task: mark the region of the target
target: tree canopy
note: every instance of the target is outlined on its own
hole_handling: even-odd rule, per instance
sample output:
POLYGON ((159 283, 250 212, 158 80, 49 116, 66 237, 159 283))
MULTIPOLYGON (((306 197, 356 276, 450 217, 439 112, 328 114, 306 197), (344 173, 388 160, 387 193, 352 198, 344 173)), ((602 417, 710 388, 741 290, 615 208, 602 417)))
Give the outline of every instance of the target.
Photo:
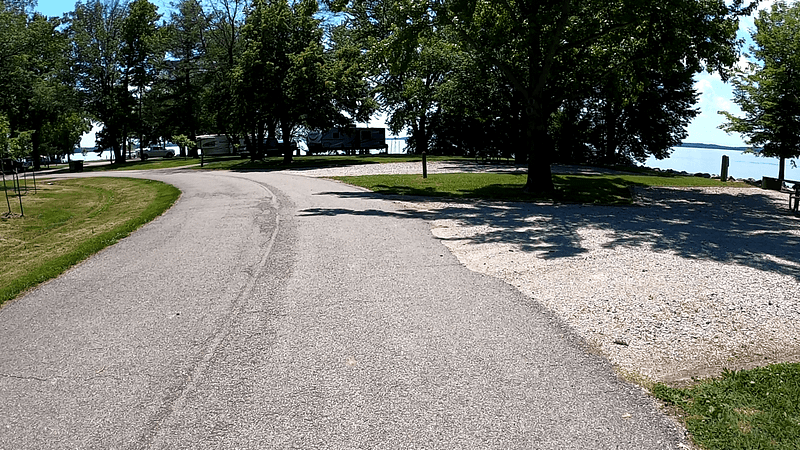
POLYGON ((748 144, 761 149, 758 154, 767 157, 776 157, 780 159, 778 178, 783 182, 786 158, 800 157, 800 6, 778 2, 768 10, 760 11, 755 21, 756 27, 752 34, 754 44, 750 49, 751 60, 746 68, 741 69, 733 79, 734 91, 734 100, 742 109, 744 116, 738 117, 728 112, 720 111, 728 120, 722 127, 725 131, 741 133, 748 144))
MULTIPOLYGON (((628 75, 625 84, 634 84, 634 90, 625 100, 633 100, 654 72, 664 81, 668 74, 683 72, 692 73, 705 69, 718 71, 725 77, 736 60, 738 43, 735 34, 738 27, 738 16, 750 12, 737 0, 728 5, 722 0, 679 0, 657 1, 625 0, 553 0, 544 2, 528 0, 493 2, 486 0, 435 0, 434 8, 440 21, 456 30, 462 44, 503 75, 510 85, 521 97, 524 108, 529 170, 527 191, 553 191, 552 177, 549 168, 555 154, 550 124, 553 117, 570 101, 584 102, 598 86, 614 96, 612 78, 628 75), (641 62, 651 72, 631 79, 641 62)), ((607 98, 605 104, 621 106, 615 98, 607 98)), ((664 86, 651 86, 647 89, 653 94, 664 86)), ((606 128, 606 141, 616 141, 606 128)), ((684 84, 683 90, 692 89, 684 84)))
MULTIPOLYGON (((253 157, 261 157, 266 138, 283 138, 285 158, 290 159, 291 140, 306 131, 365 122, 377 108, 386 113, 392 132, 408 131, 411 150, 416 152, 501 153, 528 163, 528 192, 552 192, 551 162, 561 161, 615 164, 669 156, 672 147, 684 138, 686 125, 697 114, 692 76, 701 70, 716 71, 726 80, 739 56, 738 19, 755 7, 740 0, 505 0, 295 0, 177 0, 163 15, 149 0, 82 0, 62 23, 26 13, 24 0, 1 10, 10 26, 0 32, 1 51, 8 53, 0 79, 3 86, 34 85, 41 97, 0 94, 0 105, 14 131, 43 130, 33 136, 44 143, 47 133, 64 137, 63 126, 81 126, 75 114, 103 124, 98 146, 112 149, 119 160, 132 140, 143 146, 181 134, 193 142, 199 134, 223 134, 246 141, 253 157), (21 42, 27 55, 52 55, 46 68, 16 54, 21 42), (39 38, 26 41, 9 31, 39 38), (71 105, 47 99, 77 99, 71 105), (67 58, 57 56, 67 46, 67 58)), ((735 77, 744 98, 744 74, 735 77)))

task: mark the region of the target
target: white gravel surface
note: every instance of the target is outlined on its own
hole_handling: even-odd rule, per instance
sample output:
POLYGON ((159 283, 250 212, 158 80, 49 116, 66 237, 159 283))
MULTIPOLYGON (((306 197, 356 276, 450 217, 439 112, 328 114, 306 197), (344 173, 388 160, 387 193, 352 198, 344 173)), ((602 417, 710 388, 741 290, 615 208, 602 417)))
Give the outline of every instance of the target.
MULTIPOLYGON (((723 368, 734 369, 785 361, 800 361, 800 218, 787 210, 787 195, 753 188, 646 188, 637 190, 639 206, 617 207, 487 202, 396 201, 431 221, 433 232, 470 269, 502 279, 556 313, 595 350, 605 356, 625 374, 675 384, 720 373, 723 368)), ((309 176, 357 175, 369 173, 420 173, 419 163, 402 163, 304 171, 309 176)), ((484 170, 480 165, 460 163, 430 163, 429 173, 484 170)), ((572 171, 576 168, 554 167, 554 172, 572 171)), ((500 166, 500 170, 515 170, 514 166, 500 166)))

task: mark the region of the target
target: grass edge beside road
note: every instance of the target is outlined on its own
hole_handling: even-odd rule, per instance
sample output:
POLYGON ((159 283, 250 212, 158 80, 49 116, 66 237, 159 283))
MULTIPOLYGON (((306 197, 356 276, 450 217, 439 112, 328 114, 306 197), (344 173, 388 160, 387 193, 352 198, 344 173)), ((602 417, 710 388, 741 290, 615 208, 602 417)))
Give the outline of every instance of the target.
POLYGON ((650 390, 653 395, 664 403, 686 428, 695 444, 706 450, 785 449, 800 449, 800 363, 782 363, 747 370, 735 371, 724 371, 720 377, 704 380, 696 380, 692 386, 684 388, 675 388, 656 383, 650 390))
POLYGON ((142 186, 156 189, 152 199, 143 210, 133 211, 116 225, 109 229, 102 232, 89 234, 88 229, 81 242, 75 242, 72 249, 66 253, 45 258, 34 267, 23 275, 12 279, 0 287, 0 305, 41 284, 62 274, 70 268, 123 238, 128 236, 137 229, 158 217, 171 207, 180 196, 180 190, 168 184, 151 180, 116 178, 112 180, 120 180, 142 186))
MULTIPOLYGON (((268 157, 255 161, 236 155, 212 155, 204 158, 175 156, 171 158, 152 158, 145 161, 138 159, 130 159, 122 163, 116 162, 112 164, 108 161, 91 161, 84 166, 83 172, 171 169, 188 168, 199 170, 265 171, 276 171, 288 169, 305 169, 410 162, 421 162, 421 156, 417 155, 394 154, 390 155, 318 156, 305 156, 295 157, 291 163, 285 163, 283 157, 268 157)), ((429 156, 427 161, 469 161, 468 158, 453 156, 429 156)), ((54 171, 58 173, 67 173, 69 169, 65 166, 55 166, 54 171)))

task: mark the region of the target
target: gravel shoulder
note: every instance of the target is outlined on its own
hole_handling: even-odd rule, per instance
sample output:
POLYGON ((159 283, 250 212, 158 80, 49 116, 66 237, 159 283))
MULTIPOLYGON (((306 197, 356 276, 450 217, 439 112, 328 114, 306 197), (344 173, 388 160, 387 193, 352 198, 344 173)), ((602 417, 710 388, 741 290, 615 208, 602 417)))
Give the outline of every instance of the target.
MULTIPOLYGON (((429 219, 433 232, 467 268, 505 281, 553 312, 626 376, 677 385, 719 373, 724 369, 739 369, 774 363, 800 361, 800 218, 788 212, 786 195, 757 189, 729 188, 649 188, 637 190, 639 206, 619 207, 483 202, 397 201, 429 219)), ((420 164, 404 163, 302 171, 309 176, 358 175, 380 173, 419 173, 420 164)), ((466 163, 430 163, 429 173, 484 170, 482 166, 466 163)), ((568 167, 554 167, 554 172, 576 170, 568 167)), ((501 166, 493 170, 518 170, 512 166, 501 166)))

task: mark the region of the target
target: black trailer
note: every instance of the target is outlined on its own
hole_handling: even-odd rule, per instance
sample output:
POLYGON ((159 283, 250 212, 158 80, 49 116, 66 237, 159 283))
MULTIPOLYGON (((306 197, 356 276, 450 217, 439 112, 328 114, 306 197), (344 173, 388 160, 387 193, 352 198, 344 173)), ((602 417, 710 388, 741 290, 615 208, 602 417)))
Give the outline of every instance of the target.
POLYGON ((369 154, 370 150, 377 150, 383 153, 388 153, 388 148, 385 137, 385 128, 364 128, 353 127, 349 128, 333 128, 325 132, 310 132, 307 137, 308 154, 343 154, 347 155, 364 154, 369 154))

